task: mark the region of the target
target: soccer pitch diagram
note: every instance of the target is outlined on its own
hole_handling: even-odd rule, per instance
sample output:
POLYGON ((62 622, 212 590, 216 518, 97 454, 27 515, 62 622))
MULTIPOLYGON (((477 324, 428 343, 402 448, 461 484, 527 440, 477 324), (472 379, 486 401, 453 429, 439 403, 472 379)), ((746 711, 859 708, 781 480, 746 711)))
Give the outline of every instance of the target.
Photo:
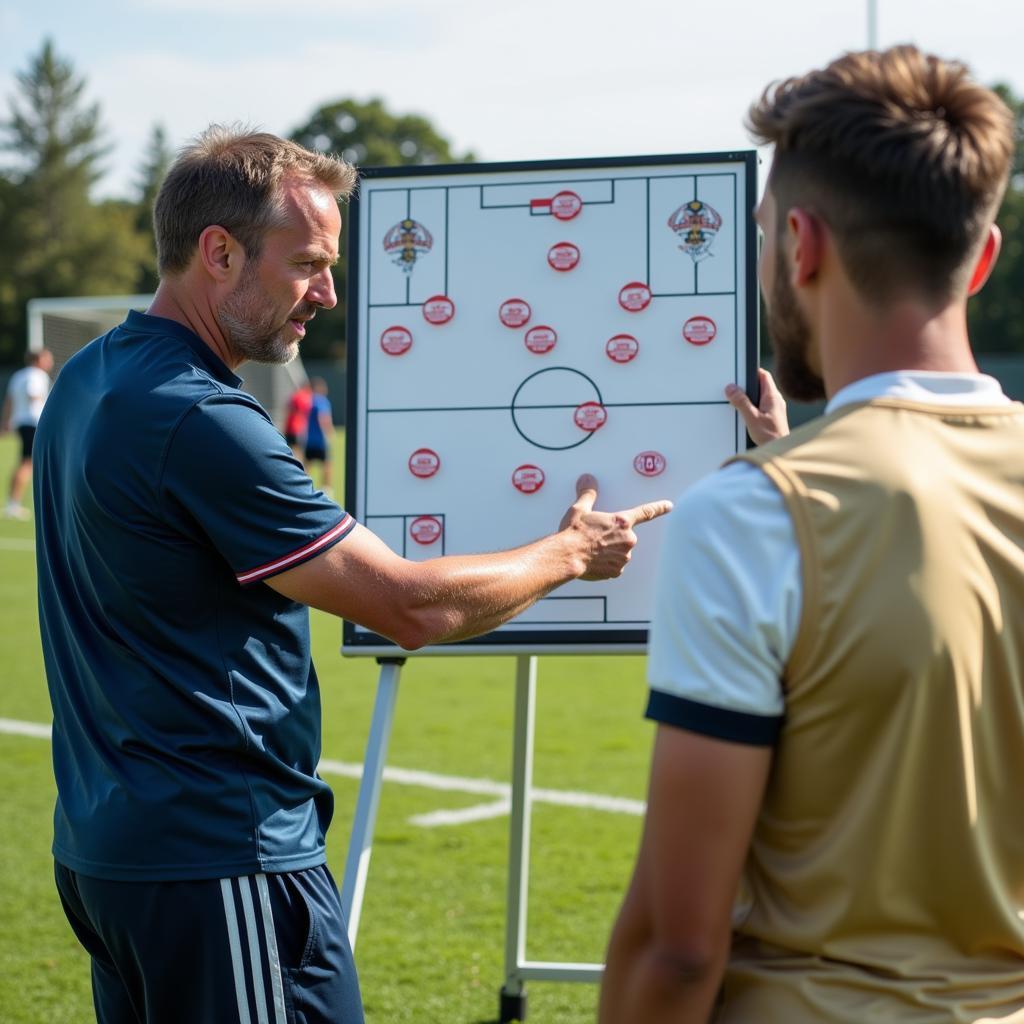
MULTIPOLYGON (((366 170, 348 214, 349 299, 348 509, 398 553, 413 560, 514 547, 552 532, 575 497, 575 479, 585 471, 599 480, 598 508, 612 510, 679 493, 745 446, 745 431, 722 392, 729 381, 747 388, 757 361, 754 227, 755 155, 741 153, 516 164, 366 170)), ((641 649, 645 643, 663 520, 639 528, 640 541, 625 575, 611 582, 570 582, 493 634, 467 645, 476 649, 641 649)), ((391 645, 365 630, 346 625, 345 649, 377 654, 391 645)))

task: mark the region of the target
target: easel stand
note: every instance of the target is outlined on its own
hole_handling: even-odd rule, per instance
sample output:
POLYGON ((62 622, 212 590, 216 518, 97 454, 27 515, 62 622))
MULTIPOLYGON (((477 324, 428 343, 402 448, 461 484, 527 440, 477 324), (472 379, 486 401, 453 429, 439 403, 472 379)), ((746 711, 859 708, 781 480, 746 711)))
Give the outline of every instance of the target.
MULTIPOLYGON (((516 678, 505 958, 505 981, 500 991, 500 1022, 525 1021, 527 1014, 527 980, 597 982, 603 973, 602 964, 542 962, 526 960, 527 914, 537 660, 533 655, 516 656, 516 678)), ((372 843, 388 743, 391 732, 403 658, 379 658, 381 669, 341 894, 347 918, 350 945, 355 948, 372 847, 372 843)))

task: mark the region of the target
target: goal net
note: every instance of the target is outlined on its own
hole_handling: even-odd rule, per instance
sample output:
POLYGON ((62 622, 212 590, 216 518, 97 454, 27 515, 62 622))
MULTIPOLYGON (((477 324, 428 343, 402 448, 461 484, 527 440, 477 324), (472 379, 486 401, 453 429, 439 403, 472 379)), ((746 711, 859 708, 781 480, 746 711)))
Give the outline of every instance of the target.
MULTIPOLYGON (((151 303, 153 295, 131 295, 127 296, 54 298, 29 300, 27 309, 29 323, 28 348, 34 352, 46 347, 54 355, 54 378, 70 357, 91 340, 107 332, 124 320, 129 310, 144 311, 151 303)), ((242 387, 256 398, 278 424, 282 423, 289 397, 307 375, 299 357, 286 365, 268 365, 249 362, 243 366, 244 383, 242 387)))

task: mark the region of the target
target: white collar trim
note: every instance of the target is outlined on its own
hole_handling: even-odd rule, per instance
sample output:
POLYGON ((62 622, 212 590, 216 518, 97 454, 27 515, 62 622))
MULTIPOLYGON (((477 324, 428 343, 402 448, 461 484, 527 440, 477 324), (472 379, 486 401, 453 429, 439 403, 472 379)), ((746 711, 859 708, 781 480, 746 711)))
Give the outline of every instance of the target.
POLYGON ((878 398, 897 398, 941 406, 1005 405, 1011 403, 997 380, 989 375, 925 371, 900 370, 876 374, 860 379, 839 390, 828 403, 825 411, 829 413, 846 405, 878 398))

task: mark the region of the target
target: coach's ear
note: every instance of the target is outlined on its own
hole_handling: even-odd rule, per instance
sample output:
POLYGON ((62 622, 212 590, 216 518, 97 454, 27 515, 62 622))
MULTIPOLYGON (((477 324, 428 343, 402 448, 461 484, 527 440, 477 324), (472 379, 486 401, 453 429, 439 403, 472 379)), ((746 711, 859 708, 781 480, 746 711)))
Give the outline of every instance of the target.
POLYGON ((232 285, 236 282, 245 259, 244 249, 228 230, 219 225, 210 225, 205 228, 199 237, 198 250, 198 259, 206 273, 218 283, 232 285))
POLYGON ((991 224, 985 244, 973 271, 968 290, 968 296, 972 296, 978 293, 987 281, 996 263, 1001 247, 1001 229, 995 224, 991 224))

